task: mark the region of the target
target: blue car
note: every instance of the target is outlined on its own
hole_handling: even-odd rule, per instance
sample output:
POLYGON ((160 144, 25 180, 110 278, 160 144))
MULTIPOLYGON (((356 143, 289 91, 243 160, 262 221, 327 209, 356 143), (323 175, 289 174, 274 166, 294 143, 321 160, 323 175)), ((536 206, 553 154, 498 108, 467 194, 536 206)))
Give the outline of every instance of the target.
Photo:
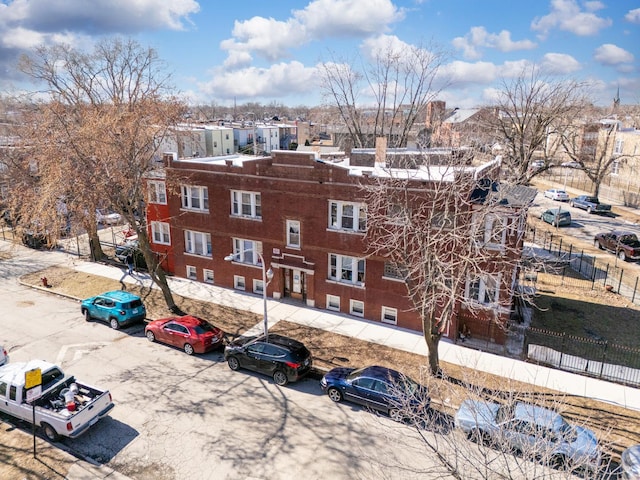
POLYGON ((87 321, 94 319, 105 321, 114 329, 118 329, 122 326, 138 322, 142 322, 146 317, 146 310, 139 296, 125 291, 117 290, 104 293, 100 295, 83 300, 81 304, 81 311, 87 321))
POLYGON ((402 421, 409 417, 423 417, 428 411, 430 404, 430 399, 427 388, 419 384, 406 375, 389 368, 378 366, 371 366, 358 369, 343 367, 335 368, 325 374, 321 381, 321 387, 328 395, 332 401, 337 402, 344 400, 359 404, 384 413, 388 415, 395 421, 402 421))

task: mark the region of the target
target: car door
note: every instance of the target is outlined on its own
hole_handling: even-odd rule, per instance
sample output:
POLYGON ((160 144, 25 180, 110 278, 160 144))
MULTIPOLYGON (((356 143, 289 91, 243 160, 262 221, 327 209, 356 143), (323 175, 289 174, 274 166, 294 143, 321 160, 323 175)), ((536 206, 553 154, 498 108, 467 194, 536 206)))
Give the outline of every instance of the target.
POLYGON ((92 312, 92 316, 98 319, 106 321, 109 319, 111 308, 113 308, 114 302, 110 299, 103 297, 98 297, 94 302, 94 311, 92 312))
POLYGON ((372 391, 375 380, 373 378, 365 377, 359 377, 352 380, 346 389, 344 393, 345 398, 352 402, 364 405, 369 405, 370 401, 370 395, 372 391))
POLYGON ((182 348, 186 342, 188 343, 189 332, 185 327, 174 322, 170 322, 163 327, 163 329, 166 343, 177 347, 182 348))
POLYGON ((287 352, 276 345, 265 343, 258 359, 258 371, 265 374, 272 375, 276 370, 282 366, 287 352))
POLYGON ((369 400, 370 406, 378 410, 388 412, 390 405, 390 398, 391 386, 385 382, 379 379, 378 379, 373 382, 372 390, 369 395, 369 400))
POLYGON ((260 363, 263 351, 265 347, 265 343, 261 342, 255 342, 245 347, 243 351, 242 360, 242 366, 247 369, 255 371, 260 371, 260 363))

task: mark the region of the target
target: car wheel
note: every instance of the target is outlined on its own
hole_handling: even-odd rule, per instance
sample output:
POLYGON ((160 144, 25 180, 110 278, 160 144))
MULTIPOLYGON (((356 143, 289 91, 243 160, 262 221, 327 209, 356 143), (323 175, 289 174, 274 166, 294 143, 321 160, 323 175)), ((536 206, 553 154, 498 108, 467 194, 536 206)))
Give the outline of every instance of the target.
POLYGON ((153 332, 149 330, 145 333, 147 339, 151 342, 153 343, 155 340, 155 336, 153 332))
POLYGON ((327 393, 329 397, 332 401, 337 403, 338 402, 342 401, 343 397, 342 393, 336 388, 332 387, 328 389, 327 393))
POLYGON ((288 383, 288 379, 286 374, 280 370, 276 370, 273 375, 274 382, 279 386, 284 386, 288 383))
POLYGON ((230 369, 236 371, 240 369, 240 364, 238 360, 235 356, 229 356, 227 360, 228 365, 230 369))
POLYGON ((594 246, 597 246, 600 250, 604 250, 604 248, 601 243, 597 240, 594 241, 594 246))
POLYGON ((626 255, 624 251, 625 250, 620 250, 617 255, 620 260, 625 261, 626 261, 626 255))
POLYGON ((570 206, 574 208, 575 208, 575 204, 572 202, 570 202, 570 206))
POLYGON ((468 432, 467 438, 481 445, 489 445, 489 437, 487 433, 481 430, 476 428, 468 432))
POLYGON ((570 469, 570 463, 566 457, 567 456, 561 455, 554 455, 551 459, 550 464, 552 468, 559 469, 563 469, 567 470, 570 469))
POLYGON ((85 309, 83 313, 84 313, 85 319, 87 322, 91 321, 91 316, 88 309, 85 309))
POLYGON ((42 423, 41 426, 42 431, 45 437, 50 441, 55 442, 59 440, 59 436, 55 429, 52 426, 47 423, 42 423))
POLYGON ((110 321, 110 325, 112 329, 117 330, 120 328, 120 325, 117 319, 115 318, 111 318, 110 321))
POLYGON ((591 207, 587 207, 587 210, 586 210, 588 214, 592 214, 593 212, 592 208, 591 207))
POLYGON ((393 408, 389 410, 389 417, 394 421, 398 422, 402 422, 404 418, 403 414, 402 413, 399 409, 393 408))
POLYGON ((194 353, 194 349, 192 345, 187 343, 186 343, 183 348, 185 353, 188 355, 192 355, 194 353))

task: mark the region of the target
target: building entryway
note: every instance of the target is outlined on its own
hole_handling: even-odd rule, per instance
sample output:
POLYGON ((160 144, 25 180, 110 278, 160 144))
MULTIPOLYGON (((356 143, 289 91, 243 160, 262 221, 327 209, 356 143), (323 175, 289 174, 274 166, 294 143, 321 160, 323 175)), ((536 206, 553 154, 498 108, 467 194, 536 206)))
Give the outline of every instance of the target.
POLYGON ((284 297, 306 302, 307 293, 306 290, 306 275, 304 271, 292 268, 283 268, 284 282, 284 297))

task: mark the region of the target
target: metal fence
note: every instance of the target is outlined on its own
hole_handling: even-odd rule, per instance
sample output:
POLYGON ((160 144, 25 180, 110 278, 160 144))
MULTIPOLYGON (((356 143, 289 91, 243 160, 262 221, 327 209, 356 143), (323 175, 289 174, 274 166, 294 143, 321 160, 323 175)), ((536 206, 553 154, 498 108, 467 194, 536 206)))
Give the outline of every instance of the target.
POLYGON ((542 250, 534 256, 535 265, 531 267, 556 274, 549 276, 549 281, 554 282, 558 285, 564 285, 587 289, 604 288, 615 292, 631 301, 632 304, 640 305, 640 277, 636 274, 625 270, 626 263, 613 255, 611 262, 598 260, 594 255, 585 254, 583 250, 575 248, 571 243, 567 243, 563 238, 545 230, 539 231, 530 225, 527 230, 527 240, 536 245, 542 250))
POLYGON ((640 349, 571 335, 530 327, 525 331, 524 353, 528 360, 547 365, 564 370, 591 376, 601 379, 640 387, 640 349))

